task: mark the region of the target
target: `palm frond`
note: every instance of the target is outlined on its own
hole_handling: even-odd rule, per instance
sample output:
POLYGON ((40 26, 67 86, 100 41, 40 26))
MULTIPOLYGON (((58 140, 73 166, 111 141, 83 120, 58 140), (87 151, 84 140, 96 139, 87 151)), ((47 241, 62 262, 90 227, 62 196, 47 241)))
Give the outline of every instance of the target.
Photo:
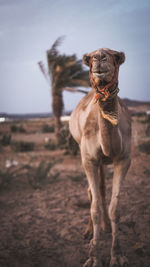
POLYGON ((60 36, 60 38, 59 36, 53 44, 52 47, 48 50, 47 51, 47 55, 50 56, 57 56, 59 53, 57 49, 58 46, 64 41, 65 37, 66 36, 60 36))
POLYGON ((58 47, 64 39, 64 37, 62 36, 58 38, 57 39, 52 46, 47 52, 47 56, 49 71, 50 76, 52 77, 51 82, 52 80, 52 93, 53 95, 58 94, 60 94, 60 90, 62 90, 62 88, 69 87, 90 87, 89 73, 84 68, 81 60, 78 60, 76 55, 75 54, 71 55, 59 54, 58 49, 58 47))
POLYGON ((84 87, 90 87, 89 81, 81 79, 72 79, 68 82, 68 86, 77 87, 79 86, 84 87))
POLYGON ((87 94, 88 92, 88 91, 76 88, 64 87, 66 88, 62 88, 62 90, 74 93, 78 92, 81 93, 87 94))

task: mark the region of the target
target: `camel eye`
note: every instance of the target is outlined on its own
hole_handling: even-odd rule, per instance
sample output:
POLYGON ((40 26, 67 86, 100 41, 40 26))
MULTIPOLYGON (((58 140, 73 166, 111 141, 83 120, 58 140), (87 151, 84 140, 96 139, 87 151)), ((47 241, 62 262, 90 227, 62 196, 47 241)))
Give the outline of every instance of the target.
POLYGON ((94 58, 92 59, 96 60, 100 60, 100 56, 98 55, 96 55, 92 57, 94 58))
POLYGON ((107 59, 105 54, 102 54, 100 60, 102 61, 106 61, 106 59, 107 59))

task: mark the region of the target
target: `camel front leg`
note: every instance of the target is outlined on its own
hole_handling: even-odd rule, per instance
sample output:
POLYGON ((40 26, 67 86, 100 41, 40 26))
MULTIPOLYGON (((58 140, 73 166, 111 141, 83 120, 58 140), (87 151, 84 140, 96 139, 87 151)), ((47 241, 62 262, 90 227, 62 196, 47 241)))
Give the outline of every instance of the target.
POLYGON ((105 232, 111 232, 111 227, 109 218, 108 213, 108 211, 106 203, 106 194, 105 185, 105 181, 104 166, 101 164, 100 163, 99 170, 99 182, 100 194, 100 198, 101 214, 101 229, 105 232))
MULTIPOLYGON (((101 218, 101 229, 105 232, 111 232, 111 227, 109 218, 107 208, 105 196, 106 192, 105 191, 105 178, 103 166, 102 164, 99 164, 98 170, 99 184, 100 196, 100 200, 101 218)), ((89 221, 86 230, 84 234, 85 239, 86 238, 90 238, 91 240, 93 233, 93 226, 91 217, 90 216, 89 221)), ((92 200, 92 197, 90 188, 88 188, 88 194, 90 202, 91 204, 92 200)))
POLYGON ((112 240, 111 255, 111 259, 110 266, 113 267, 127 266, 127 261, 125 257, 123 256, 122 256, 119 243, 118 236, 118 231, 119 215, 118 208, 117 210, 118 202, 119 198, 120 186, 122 180, 125 176, 127 172, 130 165, 130 159, 125 159, 114 163, 114 172, 112 190, 112 196, 109 208, 109 216, 111 221, 112 233, 112 240))
POLYGON ((93 238, 90 243, 89 258, 83 266, 84 267, 100 267, 99 248, 100 250, 100 196, 99 198, 100 192, 99 188, 98 169, 98 162, 95 161, 86 157, 85 158, 82 154, 82 161, 83 165, 88 181, 92 198, 91 199, 91 218, 93 225, 93 238))

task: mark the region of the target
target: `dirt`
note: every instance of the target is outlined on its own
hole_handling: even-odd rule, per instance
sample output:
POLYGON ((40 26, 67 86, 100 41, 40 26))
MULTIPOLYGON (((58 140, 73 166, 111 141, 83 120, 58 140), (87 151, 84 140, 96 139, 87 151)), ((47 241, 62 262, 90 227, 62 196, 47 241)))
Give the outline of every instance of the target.
MULTIPOLYGON (((16 152, 12 150, 11 146, 2 147, 0 153, 0 170, 6 170, 6 160, 14 160, 18 162, 18 166, 10 167, 17 173, 0 189, 0 267, 80 267, 84 263, 88 256, 89 240, 84 239, 83 233, 88 222, 89 214, 89 203, 87 193, 87 182, 83 172, 80 160, 80 155, 75 156, 65 155, 64 150, 57 150, 51 151, 44 148, 44 139, 46 135, 41 133, 39 129, 44 122, 43 120, 23 123, 27 133, 12 133, 12 140, 19 140, 34 141, 36 145, 34 150, 30 152, 16 152), (19 167, 27 164, 33 167, 37 166, 42 160, 48 162, 55 159, 56 160, 61 159, 61 162, 55 164, 47 178, 40 181, 40 186, 35 189, 28 178, 28 172, 16 172, 19 167), (57 177, 53 176, 53 170, 59 172, 57 177)), ((130 267, 150 267, 150 155, 142 153, 138 150, 138 144, 147 138, 145 135, 146 124, 141 123, 141 118, 133 117, 133 124, 132 153, 132 164, 121 188, 119 210, 120 208, 120 218, 119 231, 120 241, 123 253, 127 256, 130 267)), ((101 247, 100 252, 102 265, 108 267, 110 259, 111 235, 101 232, 101 247)), ((107 170, 106 180, 107 190, 107 202, 109 203, 111 195, 112 171, 112 165, 107 170)), ((0 125, 1 135, 10 130, 10 123, 0 125)))

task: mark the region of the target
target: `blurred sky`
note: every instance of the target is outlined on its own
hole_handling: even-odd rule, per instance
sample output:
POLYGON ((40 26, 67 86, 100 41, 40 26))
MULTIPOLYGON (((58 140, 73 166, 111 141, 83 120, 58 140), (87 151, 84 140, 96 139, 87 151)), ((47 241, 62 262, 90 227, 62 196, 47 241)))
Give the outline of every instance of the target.
MULTIPOLYGON (((66 37, 59 49, 61 53, 70 54, 76 53, 79 59, 81 58, 84 53, 93 51, 99 48, 106 47, 116 50, 125 52, 126 56, 126 62, 120 67, 119 84, 120 91, 119 95, 124 98, 140 100, 150 101, 150 1, 148 0, 58 0, 0 0, 0 112, 19 113, 32 113, 47 112, 51 111, 51 100, 50 89, 39 69, 37 62, 42 60, 47 68, 46 56, 46 52, 59 36, 65 35, 66 37)), ((82 94, 64 93, 65 110, 72 110, 83 95, 82 94)))

